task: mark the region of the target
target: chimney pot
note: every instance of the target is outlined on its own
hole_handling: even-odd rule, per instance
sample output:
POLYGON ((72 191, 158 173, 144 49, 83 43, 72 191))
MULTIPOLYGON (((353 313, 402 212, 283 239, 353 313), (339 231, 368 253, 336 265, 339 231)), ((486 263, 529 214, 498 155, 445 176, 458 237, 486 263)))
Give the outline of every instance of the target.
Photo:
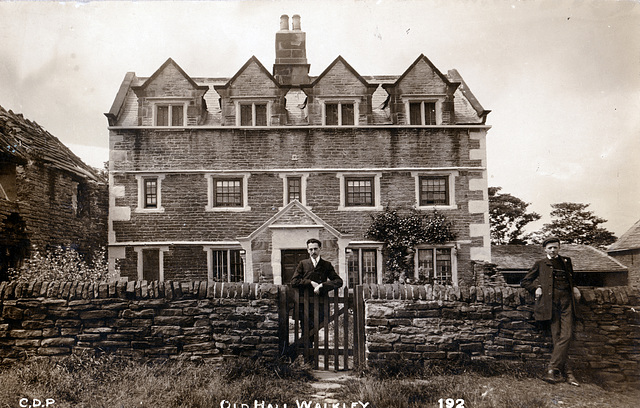
POLYGON ((280 17, 280 30, 288 31, 289 29, 289 16, 285 14, 280 17))
POLYGON ((296 15, 293 15, 292 20, 293 30, 296 31, 300 31, 301 29, 300 19, 300 15, 296 15))

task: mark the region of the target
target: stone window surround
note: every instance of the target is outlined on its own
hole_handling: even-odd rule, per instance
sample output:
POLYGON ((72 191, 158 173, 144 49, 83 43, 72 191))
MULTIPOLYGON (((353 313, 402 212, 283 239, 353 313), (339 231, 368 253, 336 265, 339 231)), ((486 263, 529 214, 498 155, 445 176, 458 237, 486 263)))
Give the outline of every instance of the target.
POLYGON ((301 179, 301 194, 300 192, 301 198, 300 202, 303 206, 307 206, 306 192, 307 188, 307 181, 309 177, 309 173, 280 173, 279 177, 283 179, 283 207, 279 208, 281 209, 288 204, 288 177, 297 177, 301 179))
POLYGON ((137 181, 138 195, 138 202, 137 207, 135 210, 136 213, 162 213, 166 210, 162 206, 162 181, 166 176, 163 174, 136 174, 135 177, 137 181), (144 181, 147 179, 156 179, 157 183, 157 206, 154 208, 146 208, 144 204, 145 204, 144 187, 144 181))
POLYGON ((204 211, 213 212, 243 212, 250 211, 251 208, 248 204, 248 181, 251 173, 228 173, 206 173, 204 176, 207 181, 207 204, 204 211), (242 206, 238 207, 218 207, 214 206, 214 193, 215 187, 214 182, 216 178, 223 178, 227 179, 238 178, 242 178, 242 206))
POLYGON ((187 109, 188 105, 192 100, 192 98, 180 97, 146 97, 147 101, 150 103, 152 111, 152 123, 154 127, 165 128, 176 128, 185 127, 187 120, 187 109), (183 105, 183 124, 175 126, 171 125, 171 115, 172 109, 169 109, 169 120, 167 126, 161 126, 157 125, 157 106, 175 106, 177 105, 183 105))
POLYGON ((382 176, 382 172, 340 172, 335 175, 340 180, 340 202, 338 207, 338 211, 382 211, 383 207, 381 204, 381 196, 380 179, 382 176), (346 183, 345 179, 350 177, 373 177, 374 181, 373 191, 374 206, 346 206, 346 183))
POLYGON ((137 272, 138 280, 140 281, 144 280, 143 271, 144 271, 144 267, 142 251, 145 250, 154 249, 158 250, 159 254, 159 281, 164 281, 164 252, 170 251, 168 246, 135 246, 133 248, 137 255, 137 272))
MULTIPOLYGON (((355 97, 351 98, 342 96, 344 97, 317 97, 321 106, 321 112, 322 126, 328 126, 326 123, 326 104, 339 104, 338 111, 338 126, 342 126, 342 111, 341 106, 344 102, 344 104, 354 104, 354 125, 343 125, 346 126, 359 126, 359 106, 361 102, 361 97, 355 97)), ((336 126, 335 124, 330 126, 336 126)))
MULTIPOLYGON (((383 247, 383 243, 376 242, 362 241, 351 241, 345 250, 346 255, 350 253, 354 256, 354 250, 376 250, 376 262, 377 282, 375 283, 382 284, 383 275, 383 253, 382 255, 383 247)), ((345 284, 348 285, 349 278, 348 277, 348 270, 347 272, 347 279, 345 280, 345 284)), ((348 266, 348 260, 347 263, 348 266)))
MULTIPOLYGON (((458 248, 456 243, 447 243, 449 244, 437 245, 431 245, 425 244, 417 245, 414 250, 414 279, 418 279, 418 249, 451 249, 451 262, 452 286, 458 286, 457 258, 457 250, 458 248)), ((437 264, 434 264, 434 270, 437 266, 437 264)))
POLYGON ((441 171, 422 171, 410 172, 415 181, 415 208, 419 210, 448 210, 457 209, 457 205, 455 199, 455 180, 459 173, 459 172, 455 170, 441 171), (420 205, 420 178, 425 176, 438 176, 447 177, 448 183, 449 205, 426 205, 424 206, 420 205))
MULTIPOLYGON (((434 125, 424 125, 424 123, 418 124, 410 124, 410 103, 426 102, 427 103, 435 103, 436 111, 436 124, 435 126, 442 125, 442 107, 444 100, 445 102, 446 95, 442 94, 425 94, 421 95, 415 94, 417 95, 402 95, 400 98, 404 105, 406 121, 406 125, 415 126, 432 126, 434 125)), ((423 111, 422 118, 423 123, 425 115, 423 111)), ((424 104, 422 104, 422 108, 424 111, 424 104)))
MULTIPOLYGON (((266 104, 266 120, 267 126, 271 126, 271 115, 272 110, 273 98, 249 97, 231 97, 235 108, 235 126, 241 127, 241 105, 252 105, 252 115, 253 113, 252 123, 256 123, 256 113, 255 104, 266 104)), ((256 125, 252 125, 251 127, 256 127, 256 125)))
POLYGON ((246 252, 244 248, 239 243, 235 242, 221 242, 207 245, 203 245, 203 251, 205 251, 207 255, 207 276, 208 282, 213 282, 213 251, 227 251, 236 250, 240 251, 241 257, 243 264, 243 282, 250 282, 253 280, 249 280, 247 276, 248 272, 246 256, 246 252))

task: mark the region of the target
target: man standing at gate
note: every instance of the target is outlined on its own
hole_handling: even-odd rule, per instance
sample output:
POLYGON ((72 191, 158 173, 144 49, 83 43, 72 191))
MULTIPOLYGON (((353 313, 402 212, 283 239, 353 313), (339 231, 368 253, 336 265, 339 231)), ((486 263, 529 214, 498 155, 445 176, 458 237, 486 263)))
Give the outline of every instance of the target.
POLYGON ((291 286, 301 289, 306 288, 313 288, 315 294, 324 294, 331 290, 342 287, 343 281, 337 273, 331 263, 321 258, 320 255, 322 244, 318 239, 312 238, 307 241, 307 251, 310 255, 309 259, 305 259, 299 263, 291 280, 291 286))
MULTIPOLYGON (((322 243, 318 239, 312 238, 307 241, 307 251, 310 257, 300 262, 297 267, 291 280, 292 287, 302 290, 313 288, 313 292, 317 295, 323 295, 334 289, 339 288, 343 285, 343 281, 337 273, 331 263, 321 258, 320 254, 322 243)), ((307 326, 302 328, 304 334, 306 329, 310 334, 305 343, 305 348, 312 348, 316 337, 313 333, 315 325, 314 322, 314 308, 312 302, 309 306, 307 318, 307 326)), ((321 304, 317 313, 320 325, 324 320, 324 309, 321 304)), ((298 317, 302 323, 306 320, 303 308, 300 308, 298 317)))
POLYGON ((557 237, 549 237, 543 241, 542 245, 547 256, 533 265, 521 282, 521 286, 535 294, 534 316, 537 321, 551 321, 551 329, 553 348, 547 372, 543 379, 548 382, 554 384, 564 380, 562 374, 566 374, 566 380, 570 385, 579 386, 568 365, 568 353, 573 334, 574 319, 576 315, 575 305, 580 299, 581 295, 579 290, 574 285, 573 269, 571 259, 559 255, 560 242, 557 237))

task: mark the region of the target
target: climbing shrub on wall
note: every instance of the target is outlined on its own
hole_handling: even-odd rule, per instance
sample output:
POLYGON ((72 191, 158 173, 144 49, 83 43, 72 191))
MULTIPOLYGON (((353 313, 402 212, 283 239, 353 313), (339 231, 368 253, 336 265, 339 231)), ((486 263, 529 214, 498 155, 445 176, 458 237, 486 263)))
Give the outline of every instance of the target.
POLYGON ((456 240, 453 223, 442 214, 434 210, 432 213, 423 213, 413 209, 408 215, 400 215, 397 210, 387 207, 383 212, 372 216, 372 222, 367 231, 367 237, 384 243, 385 269, 383 277, 384 283, 405 282, 409 276, 413 276, 413 256, 415 245, 424 244, 430 244, 437 245, 456 240))

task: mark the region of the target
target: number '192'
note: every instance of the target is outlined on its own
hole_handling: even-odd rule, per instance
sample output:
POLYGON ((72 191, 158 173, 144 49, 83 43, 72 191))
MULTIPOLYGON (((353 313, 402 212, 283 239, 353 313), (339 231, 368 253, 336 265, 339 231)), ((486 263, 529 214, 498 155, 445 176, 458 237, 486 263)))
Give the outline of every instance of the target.
POLYGON ((464 399, 455 399, 455 400, 451 398, 444 399, 442 398, 438 400, 438 404, 439 402, 438 408, 463 408, 465 407, 464 402, 465 404, 464 399))

